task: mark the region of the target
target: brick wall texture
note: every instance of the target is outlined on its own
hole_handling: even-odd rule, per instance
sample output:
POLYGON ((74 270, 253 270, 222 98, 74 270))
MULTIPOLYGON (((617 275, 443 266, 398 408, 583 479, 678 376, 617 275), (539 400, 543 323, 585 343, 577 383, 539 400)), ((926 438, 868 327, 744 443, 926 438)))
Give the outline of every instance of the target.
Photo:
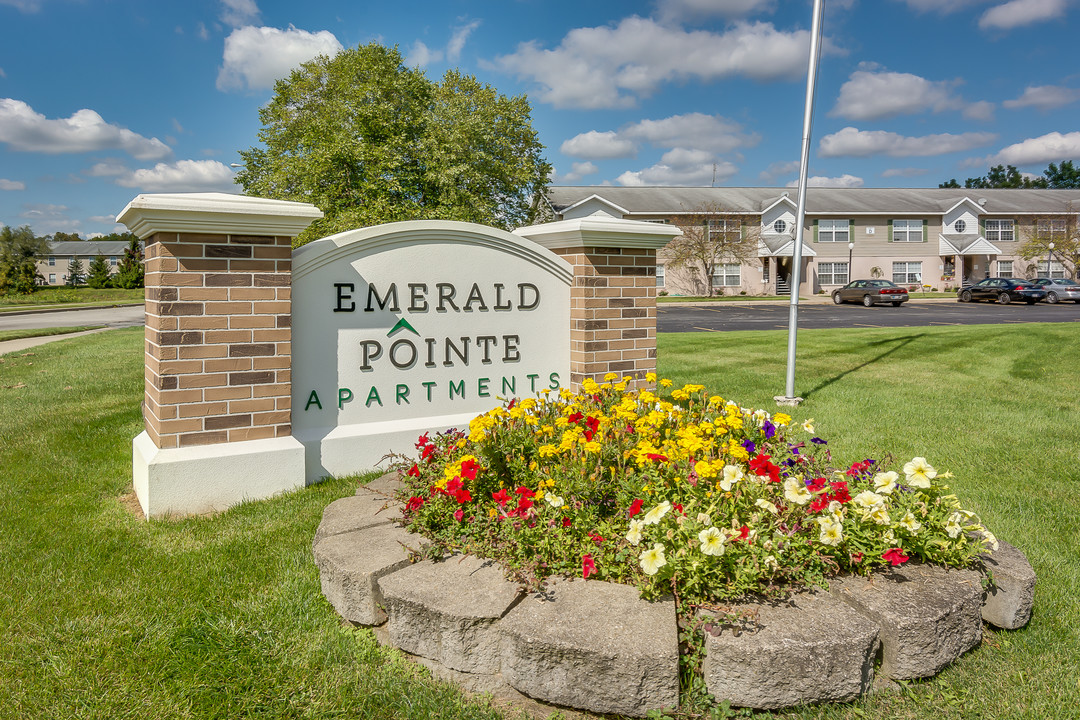
POLYGON ((574 282, 571 292, 571 386, 577 389, 587 377, 602 383, 604 375, 610 372, 639 379, 656 368, 656 323, 655 250, 611 247, 571 247, 553 250, 574 267, 574 282))
POLYGON ((161 449, 288 436, 291 432, 291 237, 158 233, 146 239, 145 429, 156 445, 161 449))

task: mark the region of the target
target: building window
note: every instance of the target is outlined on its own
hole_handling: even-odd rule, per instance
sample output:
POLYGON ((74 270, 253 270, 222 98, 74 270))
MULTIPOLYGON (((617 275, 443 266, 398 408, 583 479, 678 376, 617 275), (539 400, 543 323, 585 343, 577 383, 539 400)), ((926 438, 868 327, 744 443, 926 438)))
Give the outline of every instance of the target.
POLYGON ((114 267, 118 264, 118 260, 117 256, 110 256, 108 261, 110 266, 114 267))
POLYGON ((777 219, 773 224, 773 229, 776 234, 784 234, 787 230, 787 223, 782 219, 777 219))
POLYGON ((1064 240, 1066 236, 1066 221, 1063 217, 1053 219, 1041 219, 1037 221, 1037 233, 1039 238, 1053 241, 1064 240))
POLYGON ((48 266, 53 267, 56 265, 56 260, 55 256, 49 256, 48 261, 48 266))
POLYGON ((1066 277, 1064 266, 1061 262, 1053 261, 1050 266, 1050 272, 1048 276, 1047 271, 1047 262, 1044 260, 1038 263, 1038 275, 1041 277, 1062 278, 1066 277))
POLYGON ((52 285, 56 284, 56 274, 54 273, 50 273, 49 275, 49 279, 48 281, 50 285, 52 285))
POLYGON ((1010 278, 1014 277, 1013 272, 1013 261, 1001 261, 997 261, 998 276, 1001 277, 1010 278))
POLYGON ((892 222, 892 240, 895 242, 923 242, 923 220, 903 220, 899 219, 892 222))
POLYGON ((741 285, 741 265, 737 263, 716 263, 713 268, 712 283, 714 287, 729 287, 741 285))
POLYGON ((656 266, 656 271, 655 275, 656 279, 656 287, 660 288, 664 287, 665 283, 665 265, 660 264, 656 266))
POLYGON ((823 242, 836 242, 847 243, 849 240, 849 226, 850 224, 848 220, 828 220, 822 219, 818 221, 818 241, 823 242))
POLYGON ((897 284, 906 284, 921 283, 922 279, 921 262, 893 262, 892 281, 897 284))
POLYGON ((708 219, 709 242, 713 242, 736 241, 741 235, 741 222, 736 219, 718 218, 720 219, 708 219))
POLYGON ((989 219, 985 221, 985 239, 991 242, 1012 242, 1014 239, 1014 221, 1010 219, 989 219))
POLYGON ((849 267, 847 262, 821 262, 818 266, 818 276, 820 285, 846 285, 849 281, 849 267))
POLYGON ((959 219, 954 222, 954 231, 957 233, 964 233, 966 230, 966 223, 963 219, 959 219))
POLYGON ((768 283, 770 280, 770 259, 766 257, 762 259, 762 279, 763 283, 768 283))

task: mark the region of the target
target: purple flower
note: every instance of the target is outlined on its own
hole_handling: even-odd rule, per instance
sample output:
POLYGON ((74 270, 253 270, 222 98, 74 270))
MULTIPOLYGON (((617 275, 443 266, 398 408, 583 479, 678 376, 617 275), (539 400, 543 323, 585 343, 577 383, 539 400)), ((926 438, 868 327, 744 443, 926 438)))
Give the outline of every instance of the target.
POLYGON ((828 442, 818 437, 815 437, 811 439, 812 443, 820 445, 826 445, 827 443, 828 442))
POLYGON ((748 453, 752 454, 756 452, 756 446, 754 442, 746 438, 741 444, 741 445, 748 453))
POLYGON ((770 439, 774 436, 776 431, 775 427, 769 420, 765 420, 762 426, 764 434, 766 439, 770 439))

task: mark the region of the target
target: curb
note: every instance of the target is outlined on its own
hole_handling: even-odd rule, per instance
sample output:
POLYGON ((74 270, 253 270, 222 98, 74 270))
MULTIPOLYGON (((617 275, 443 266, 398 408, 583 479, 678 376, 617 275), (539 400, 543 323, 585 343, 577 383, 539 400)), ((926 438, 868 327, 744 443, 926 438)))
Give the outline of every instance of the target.
POLYGON ((0 312, 0 318, 10 316, 26 315, 79 310, 107 309, 109 308, 142 306, 146 302, 131 302, 129 303, 119 303, 103 305, 84 305, 76 304, 73 306, 51 306, 44 308, 40 308, 8 311, 0 312))

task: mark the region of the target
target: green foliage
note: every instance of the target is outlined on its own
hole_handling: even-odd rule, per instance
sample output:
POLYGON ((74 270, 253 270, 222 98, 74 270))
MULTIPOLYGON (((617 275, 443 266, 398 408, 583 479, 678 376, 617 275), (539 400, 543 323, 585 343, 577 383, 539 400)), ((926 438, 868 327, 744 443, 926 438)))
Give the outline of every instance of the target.
POLYGON ((89 264, 87 281, 87 285, 92 288, 100 289, 109 287, 111 282, 111 269, 104 255, 99 253, 89 264))
POLYGON ((404 67, 399 51, 373 43, 305 63, 286 79, 276 82, 274 98, 260 110, 262 146, 239 152, 246 166, 236 176, 247 195, 315 203, 326 215, 298 237, 298 244, 335 232, 378 223, 414 219, 449 219, 485 223, 509 229, 530 222, 533 199, 548 181, 550 170, 530 121, 531 108, 525 96, 508 98, 472 77, 450 70, 439 84, 428 79, 421 70, 404 67))
POLYGON ((46 239, 36 237, 29 226, 14 228, 5 225, 0 230, 0 295, 9 294, 29 294, 34 292, 39 281, 44 281, 37 271, 37 257, 48 252, 48 243, 46 239))
POLYGON ((143 253, 137 237, 130 233, 124 233, 127 237, 129 244, 118 264, 116 273, 112 281, 115 287, 126 289, 142 288, 144 284, 144 271, 143 253))
MULTIPOLYGON (((966 178, 963 188, 972 189, 1007 188, 1042 189, 1065 189, 1080 188, 1080 168, 1074 167, 1072 160, 1065 160, 1058 166, 1051 162, 1042 176, 1032 178, 1025 176, 1014 166, 997 165, 991 168, 985 176, 966 178)), ((961 188, 956 178, 939 184, 939 188, 961 188)))
POLYGON ((66 284, 72 287, 78 287, 83 284, 86 278, 82 262, 78 257, 73 255, 68 267, 68 272, 66 284))

